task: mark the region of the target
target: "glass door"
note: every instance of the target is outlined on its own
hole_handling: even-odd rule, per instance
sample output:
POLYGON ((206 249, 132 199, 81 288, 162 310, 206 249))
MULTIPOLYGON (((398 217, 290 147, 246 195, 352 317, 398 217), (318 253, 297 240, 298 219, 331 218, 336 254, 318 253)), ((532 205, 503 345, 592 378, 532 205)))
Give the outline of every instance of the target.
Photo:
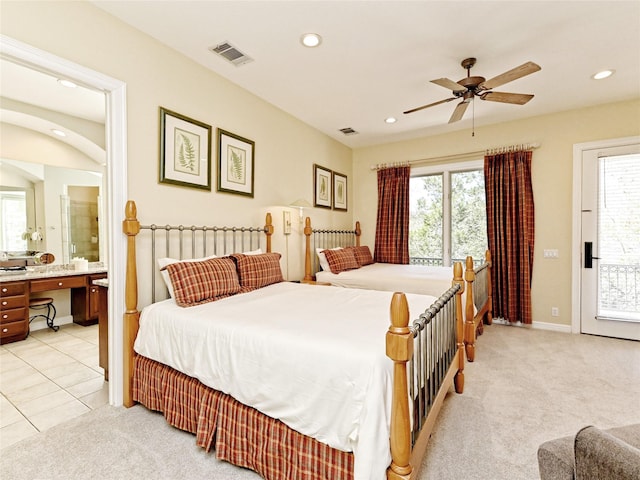
POLYGON ((640 145, 587 151, 583 153, 582 174, 582 258, 581 281, 581 332, 621 338, 640 340, 640 187, 640 145))

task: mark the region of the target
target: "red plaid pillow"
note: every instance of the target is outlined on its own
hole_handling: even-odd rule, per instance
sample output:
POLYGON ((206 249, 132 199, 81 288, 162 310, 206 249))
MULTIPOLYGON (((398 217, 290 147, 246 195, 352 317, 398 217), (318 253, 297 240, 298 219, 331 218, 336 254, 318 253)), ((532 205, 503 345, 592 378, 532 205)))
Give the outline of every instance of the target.
POLYGON ((363 266, 368 265, 374 263, 372 255, 368 246, 352 246, 354 247, 349 247, 353 252, 357 262, 359 266, 363 266))
POLYGON ((222 257, 199 262, 183 262, 170 264, 166 268, 174 288, 175 302, 182 307, 187 307, 218 300, 216 299, 238 293, 241 289, 234 261, 228 257, 222 257))
POLYGON ((323 251, 325 255, 332 273, 336 274, 346 270, 355 269, 360 267, 356 259, 352 249, 346 249, 334 250, 325 250, 323 251))
POLYGON ((235 259, 241 286, 244 292, 260 288, 275 283, 284 281, 281 270, 280 263, 281 254, 277 253, 265 253, 256 255, 235 254, 230 255, 235 259))

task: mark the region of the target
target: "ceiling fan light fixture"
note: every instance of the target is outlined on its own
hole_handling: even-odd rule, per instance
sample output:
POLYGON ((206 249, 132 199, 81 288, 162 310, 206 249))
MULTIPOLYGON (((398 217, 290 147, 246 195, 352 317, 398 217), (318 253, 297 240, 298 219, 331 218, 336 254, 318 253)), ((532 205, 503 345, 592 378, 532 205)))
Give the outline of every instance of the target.
POLYGON ((593 75, 592 74, 592 79, 596 80, 600 80, 605 79, 611 76, 615 73, 615 70, 609 69, 611 70, 605 70, 598 72, 593 75))
POLYGON ((306 33, 301 36, 300 42, 306 47, 311 48, 318 47, 322 42, 322 38, 319 34, 313 33, 306 33))

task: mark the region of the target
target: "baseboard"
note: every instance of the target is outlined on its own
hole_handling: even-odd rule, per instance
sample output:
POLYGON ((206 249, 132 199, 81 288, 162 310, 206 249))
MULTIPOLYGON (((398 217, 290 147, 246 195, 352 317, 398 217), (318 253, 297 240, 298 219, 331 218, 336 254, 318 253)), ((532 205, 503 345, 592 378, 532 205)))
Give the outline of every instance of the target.
POLYGON ((565 333, 571 333, 571 326, 553 323, 543 322, 533 322, 530 327, 526 325, 521 322, 512 323, 502 318, 494 318, 492 323, 502 325, 518 327, 523 327, 535 329, 555 331, 565 333))
MULTIPOLYGON (((38 330, 42 330, 48 328, 47 324, 45 319, 39 318, 30 323, 30 331, 33 332, 38 330)), ((54 325, 59 326, 73 323, 73 316, 68 315, 60 317, 56 316, 54 320, 54 325)))
POLYGON ((537 329, 554 331, 564 333, 571 333, 571 325, 566 325, 553 323, 543 322, 532 322, 532 328, 537 329))

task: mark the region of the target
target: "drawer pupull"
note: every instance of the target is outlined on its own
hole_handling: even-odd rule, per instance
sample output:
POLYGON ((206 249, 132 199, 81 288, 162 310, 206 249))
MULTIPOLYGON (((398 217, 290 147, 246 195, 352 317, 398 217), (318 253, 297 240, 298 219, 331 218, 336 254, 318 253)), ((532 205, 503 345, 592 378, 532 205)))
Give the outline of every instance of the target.
POLYGON ((58 282, 58 286, 62 286, 63 284, 63 282, 58 282))
POLYGON ((8 314, 4 314, 3 317, 3 319, 7 319, 8 318, 8 314))
POLYGON ((5 306, 9 303, 7 301, 3 301, 2 304, 4 306, 5 306))
POLYGON ((2 332, 5 333, 9 332, 8 331, 8 328, 3 328, 2 332))
POLYGON ((2 292, 5 293, 9 290, 6 288, 2 288, 2 292))

